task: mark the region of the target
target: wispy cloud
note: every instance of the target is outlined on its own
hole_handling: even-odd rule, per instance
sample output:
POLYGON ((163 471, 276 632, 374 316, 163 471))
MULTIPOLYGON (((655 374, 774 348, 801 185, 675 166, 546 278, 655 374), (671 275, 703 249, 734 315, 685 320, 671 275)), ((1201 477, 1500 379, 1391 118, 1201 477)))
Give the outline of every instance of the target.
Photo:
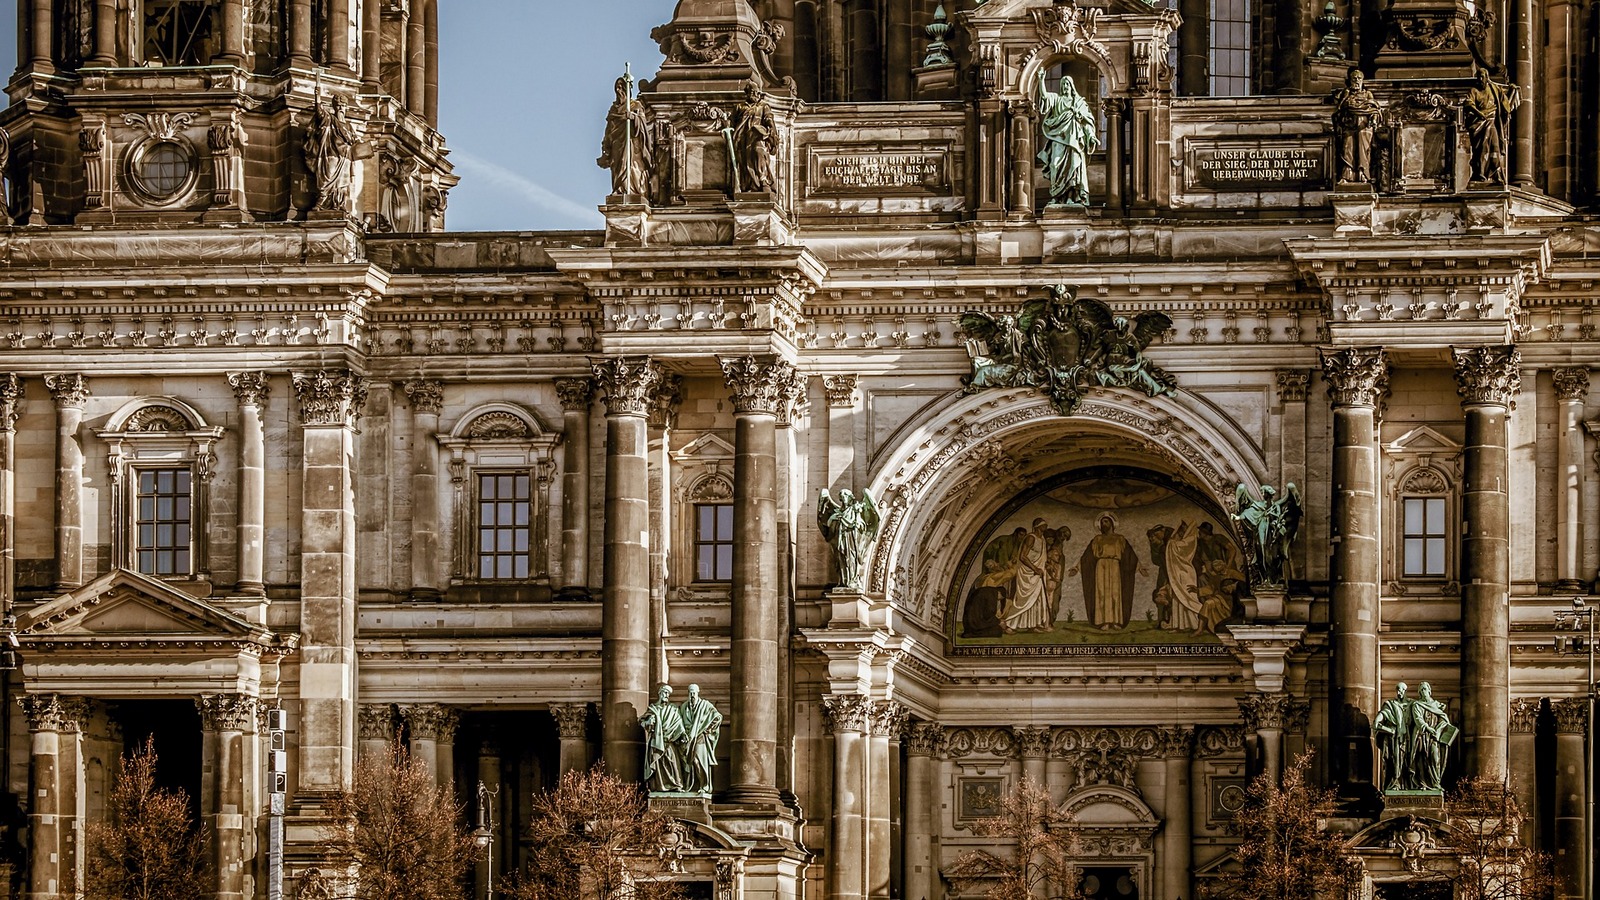
POLYGON ((513 192, 534 206, 567 219, 571 227, 591 228, 603 225, 603 219, 595 206, 586 206, 562 196, 521 174, 468 153, 457 151, 451 155, 458 172, 477 181, 513 192))

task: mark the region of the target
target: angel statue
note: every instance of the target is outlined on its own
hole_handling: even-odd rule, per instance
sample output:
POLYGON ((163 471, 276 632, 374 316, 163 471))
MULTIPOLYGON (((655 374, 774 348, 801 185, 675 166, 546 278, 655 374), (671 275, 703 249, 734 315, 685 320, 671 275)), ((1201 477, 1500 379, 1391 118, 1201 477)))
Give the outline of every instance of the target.
POLYGON ((1290 548, 1297 535, 1303 507, 1298 489, 1291 481, 1286 486, 1282 497, 1272 486, 1263 486, 1260 499, 1253 498, 1247 486, 1239 483, 1236 490, 1236 504, 1238 512, 1232 517, 1243 524, 1254 539, 1254 553, 1261 584, 1282 585, 1287 582, 1290 548))
POLYGON ((862 490, 858 496, 848 489, 841 490, 836 500, 827 489, 822 489, 818 505, 818 525, 833 549, 838 571, 838 588, 859 592, 868 549, 876 536, 880 521, 879 513, 869 490, 862 490))

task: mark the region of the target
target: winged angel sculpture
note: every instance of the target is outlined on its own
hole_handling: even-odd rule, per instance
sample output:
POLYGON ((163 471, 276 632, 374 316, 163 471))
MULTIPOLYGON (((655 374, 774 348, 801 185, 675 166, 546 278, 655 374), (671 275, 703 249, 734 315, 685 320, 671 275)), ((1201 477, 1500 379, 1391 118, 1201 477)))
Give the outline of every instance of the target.
POLYGON ((1281 495, 1272 486, 1262 486, 1260 500, 1252 497, 1247 485, 1239 484, 1236 489, 1236 506, 1238 511, 1234 516, 1245 528, 1254 545, 1252 549, 1261 584, 1283 586, 1289 573, 1290 549, 1297 535, 1302 514, 1301 494, 1293 482, 1289 482, 1281 495))
POLYGON ((1050 297, 1027 302, 1016 316, 970 311, 959 318, 973 363, 973 373, 964 380, 968 393, 988 388, 1032 387, 1049 395, 1062 415, 1070 415, 1090 387, 1130 387, 1152 396, 1175 392, 1175 379, 1144 356, 1145 349, 1173 325, 1165 313, 1149 311, 1131 317, 1115 315, 1101 300, 1077 298, 1075 289, 1062 284, 1050 287, 1050 297))
POLYGON ((820 494, 818 505, 818 525, 834 552, 838 573, 838 585, 841 589, 855 591, 860 589, 868 549, 876 536, 880 521, 879 513, 870 491, 863 489, 858 495, 847 489, 841 490, 836 500, 826 488, 820 494))

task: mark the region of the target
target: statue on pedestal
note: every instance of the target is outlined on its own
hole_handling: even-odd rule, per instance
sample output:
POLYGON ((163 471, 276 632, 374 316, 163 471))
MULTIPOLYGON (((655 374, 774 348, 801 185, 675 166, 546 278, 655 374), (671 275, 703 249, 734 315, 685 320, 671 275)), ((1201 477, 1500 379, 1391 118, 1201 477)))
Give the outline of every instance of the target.
POLYGON ((1261 584, 1282 585, 1286 582, 1291 546, 1297 535, 1302 512, 1301 496, 1295 485, 1291 481, 1280 498, 1276 489, 1270 486, 1263 486, 1261 499, 1252 498, 1246 485, 1240 483, 1236 489, 1236 504, 1239 511, 1232 517, 1245 525, 1253 539, 1253 551, 1261 584))
POLYGON ((1045 73, 1041 68, 1038 75, 1034 100, 1041 117, 1042 145, 1037 156, 1049 180, 1051 203, 1087 206, 1089 201, 1087 157, 1099 147, 1097 121, 1087 102, 1079 93, 1072 79, 1066 76, 1061 77, 1059 92, 1053 93, 1048 89, 1045 73))
POLYGON ((633 96, 634 79, 629 71, 615 81, 616 98, 607 114, 598 166, 611 170, 613 195, 640 196, 647 194, 652 155, 649 127, 643 104, 633 96))
POLYGON ((734 158, 735 190, 739 192, 773 192, 777 188, 776 163, 778 152, 778 138, 775 118, 757 83, 752 79, 744 84, 745 99, 733 109, 729 138, 734 158))
POLYGON ((700 698, 698 685, 692 683, 688 688, 688 697, 679 708, 684 734, 684 789, 707 796, 712 792, 712 770, 716 765, 716 749, 723 717, 710 702, 700 698))
POLYGON ((1506 160, 1511 115, 1522 101, 1516 85, 1494 83, 1486 69, 1478 69, 1475 86, 1469 91, 1462 104, 1463 123, 1467 131, 1471 147, 1471 181, 1476 182, 1497 182, 1503 184, 1507 181, 1506 160))
POLYGON ((1396 696, 1384 703, 1373 726, 1378 741, 1383 769, 1381 781, 1386 793, 1422 793, 1437 794, 1441 792, 1446 754, 1460 731, 1450 723, 1445 705, 1433 698, 1430 683, 1423 682, 1417 698, 1407 698, 1407 684, 1397 684, 1396 696))
POLYGON ((847 590, 859 590, 866 561, 866 554, 878 530, 880 518, 870 491, 863 490, 858 496, 848 489, 841 490, 838 499, 834 499, 827 489, 822 489, 818 505, 818 524, 833 550, 838 570, 838 587, 847 590))
POLYGON ((357 134, 336 94, 326 105, 319 99, 313 109, 304 139, 303 152, 307 166, 313 177, 316 210, 348 212, 353 159, 357 142, 357 134))
POLYGON ((1347 73, 1345 86, 1334 90, 1327 101, 1334 105, 1333 124, 1337 162, 1337 179, 1339 184, 1370 184, 1372 180, 1370 168, 1375 124, 1383 111, 1372 91, 1364 87, 1364 74, 1353 66, 1347 73))
POLYGON ((653 795, 688 795, 709 796, 712 790, 712 770, 716 765, 715 753, 723 718, 713 705, 700 697, 698 684, 690 684, 687 698, 681 705, 670 702, 672 688, 664 684, 658 688, 657 698, 639 720, 646 736, 646 753, 643 775, 647 790, 653 795))

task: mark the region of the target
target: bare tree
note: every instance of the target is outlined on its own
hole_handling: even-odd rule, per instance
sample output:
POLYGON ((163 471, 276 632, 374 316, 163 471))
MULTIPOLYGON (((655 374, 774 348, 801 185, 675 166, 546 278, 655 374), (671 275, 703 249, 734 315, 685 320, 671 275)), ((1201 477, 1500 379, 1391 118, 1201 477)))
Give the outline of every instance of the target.
POLYGON ((603 900, 675 900, 683 895, 677 883, 659 877, 664 867, 653 862, 675 823, 672 817, 658 810, 652 810, 642 789, 597 767, 588 771, 564 772, 555 790, 534 797, 529 835, 532 851, 527 867, 506 880, 504 896, 510 900, 574 900, 592 898, 603 900))
POLYGON ((479 853, 463 821, 463 807, 455 799, 450 785, 436 784, 429 767, 396 743, 391 752, 361 761, 356 770, 352 792, 337 797, 330 807, 331 825, 324 834, 329 859, 337 866, 351 866, 355 876, 343 894, 351 900, 465 900, 465 876, 479 853))
POLYGON ((87 900, 191 900, 211 880, 206 836, 193 817, 187 793, 162 789, 156 781, 158 759, 151 740, 140 751, 121 759, 116 781, 108 797, 106 821, 91 824, 87 830, 85 886, 87 900))
POLYGON ((1551 861, 1548 855, 1522 844, 1517 836, 1524 817, 1513 791, 1506 782, 1491 778, 1481 777, 1461 781, 1446 801, 1447 823, 1443 832, 1443 848, 1456 859, 1459 867, 1454 879, 1457 900, 1534 900, 1548 896, 1556 886, 1551 861))
POLYGON ((1079 896, 1080 870, 1073 860, 1078 848, 1079 829, 1074 819, 1056 809, 1047 787, 1024 778, 1014 790, 1001 799, 1000 815, 976 821, 972 827, 977 834, 1007 841, 1015 846, 1009 859, 982 849, 964 853, 944 875, 960 890, 985 889, 988 900, 1070 900, 1079 896))
POLYGON ((1311 756, 1310 752, 1297 756, 1283 773, 1281 784, 1268 773, 1257 776, 1246 791, 1246 803, 1233 819, 1230 829, 1242 839, 1234 853, 1239 872, 1221 877, 1213 896, 1235 900, 1312 900, 1345 895, 1357 873, 1356 858, 1347 846, 1343 835, 1324 829, 1324 822, 1337 812, 1334 791, 1319 791, 1306 779, 1311 756))

